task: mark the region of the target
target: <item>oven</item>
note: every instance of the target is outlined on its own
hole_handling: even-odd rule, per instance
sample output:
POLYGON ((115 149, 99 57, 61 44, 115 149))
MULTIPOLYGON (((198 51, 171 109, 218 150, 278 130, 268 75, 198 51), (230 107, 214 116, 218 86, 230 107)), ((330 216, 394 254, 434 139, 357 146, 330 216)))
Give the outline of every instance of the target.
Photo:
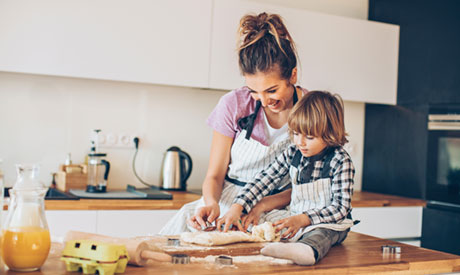
POLYGON ((428 117, 428 148, 426 176, 426 194, 427 204, 423 211, 422 231, 421 246, 423 247, 460 255, 460 158, 460 112, 456 113, 430 113, 428 117))
POLYGON ((426 196, 427 200, 431 200, 460 205, 460 114, 429 114, 428 119, 428 142, 426 196))

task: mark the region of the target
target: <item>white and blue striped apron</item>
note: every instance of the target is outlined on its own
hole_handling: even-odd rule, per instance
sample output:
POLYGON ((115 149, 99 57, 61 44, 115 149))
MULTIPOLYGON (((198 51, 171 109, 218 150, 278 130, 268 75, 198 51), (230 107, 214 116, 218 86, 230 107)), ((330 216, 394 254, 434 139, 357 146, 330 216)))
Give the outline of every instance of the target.
MULTIPOLYGON (((220 212, 220 217, 224 215, 229 209, 238 193, 242 189, 246 182, 251 181, 258 173, 269 165, 280 154, 291 144, 289 137, 275 144, 266 146, 255 140, 250 137, 253 129, 255 120, 261 106, 258 100, 254 113, 239 120, 238 123, 243 130, 234 141, 231 150, 231 161, 223 186, 222 194, 219 202, 220 212)), ((162 229, 158 234, 165 235, 177 235, 183 232, 197 231, 186 223, 187 219, 194 215, 197 209, 205 205, 203 197, 201 199, 184 205, 179 211, 162 229)), ((269 221, 274 222, 282 217, 277 214, 280 210, 274 210, 261 216, 260 222, 269 221)), ((290 182, 289 175, 283 179, 281 188, 288 186, 290 182)), ((297 96, 296 89, 294 89, 294 105, 297 101, 297 96)))
MULTIPOLYGON (((321 209, 327 207, 331 204, 331 193, 332 181, 330 176, 323 176, 316 180, 309 182, 303 182, 300 180, 298 167, 299 165, 301 155, 300 151, 297 151, 292 162, 289 173, 292 184, 291 202, 288 210, 282 210, 276 214, 278 217, 285 218, 301 214, 310 209, 321 209)), ((343 231, 353 226, 353 222, 351 219, 351 214, 347 218, 337 223, 325 223, 308 226, 299 230, 297 233, 290 241, 295 242, 304 234, 316 228, 325 228, 337 231, 343 231)), ((330 165, 330 161, 326 160, 323 166, 330 165)), ((314 165, 321 165, 321 162, 314 162, 314 165)), ((323 167, 322 171, 328 171, 327 167, 323 167)))

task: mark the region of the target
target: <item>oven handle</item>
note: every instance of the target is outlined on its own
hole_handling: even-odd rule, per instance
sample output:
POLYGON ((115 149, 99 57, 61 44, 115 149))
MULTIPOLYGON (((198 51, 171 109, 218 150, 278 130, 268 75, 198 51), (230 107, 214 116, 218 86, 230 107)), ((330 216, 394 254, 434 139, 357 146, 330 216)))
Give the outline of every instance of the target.
POLYGON ((428 130, 460 130, 460 122, 449 122, 433 121, 429 121, 428 124, 428 130))

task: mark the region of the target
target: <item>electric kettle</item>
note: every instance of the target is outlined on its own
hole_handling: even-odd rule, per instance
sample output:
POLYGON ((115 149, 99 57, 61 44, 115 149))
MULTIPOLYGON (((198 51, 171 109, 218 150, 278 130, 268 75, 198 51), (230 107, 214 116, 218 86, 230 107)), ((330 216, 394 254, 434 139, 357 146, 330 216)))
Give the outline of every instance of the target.
POLYGON ((166 150, 163 160, 160 176, 161 189, 169 190, 173 190, 186 191, 186 182, 190 175, 192 171, 192 162, 191 158, 189 154, 183 151, 179 147, 173 146, 166 150))

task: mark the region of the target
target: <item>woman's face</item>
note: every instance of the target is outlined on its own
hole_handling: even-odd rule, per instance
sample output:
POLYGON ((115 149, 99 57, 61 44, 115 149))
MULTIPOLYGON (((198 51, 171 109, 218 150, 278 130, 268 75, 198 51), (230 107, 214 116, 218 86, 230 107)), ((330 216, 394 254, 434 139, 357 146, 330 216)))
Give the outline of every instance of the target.
POLYGON ((259 72, 255 74, 245 75, 246 85, 251 91, 251 96, 256 100, 260 100, 263 107, 266 108, 275 113, 279 113, 292 107, 293 91, 294 91, 293 86, 297 80, 297 71, 295 67, 289 80, 281 78, 279 70, 272 70, 271 72, 265 73, 259 72))

